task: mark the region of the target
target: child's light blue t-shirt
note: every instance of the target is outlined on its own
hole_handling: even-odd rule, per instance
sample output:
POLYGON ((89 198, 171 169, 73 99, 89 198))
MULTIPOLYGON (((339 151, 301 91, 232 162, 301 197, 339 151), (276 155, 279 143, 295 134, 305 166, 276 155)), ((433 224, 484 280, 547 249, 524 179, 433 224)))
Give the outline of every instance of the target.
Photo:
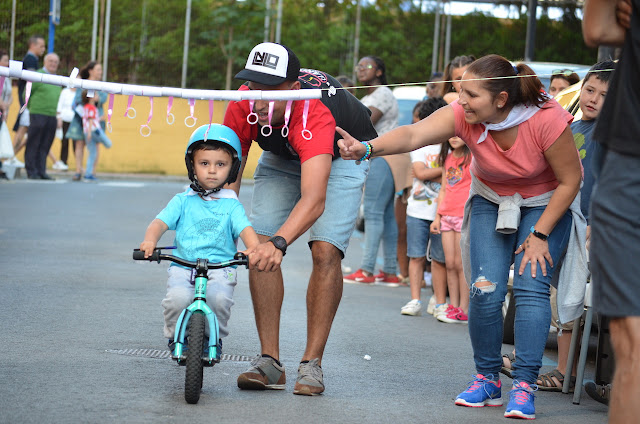
POLYGON ((230 261, 237 252, 237 240, 241 232, 251 224, 246 215, 244 208, 232 190, 224 189, 206 198, 211 200, 205 200, 189 188, 187 191, 175 195, 165 208, 155 218, 162 220, 171 230, 175 230, 175 243, 177 247, 175 255, 186 260, 193 261, 199 258, 206 258, 212 262, 230 261))

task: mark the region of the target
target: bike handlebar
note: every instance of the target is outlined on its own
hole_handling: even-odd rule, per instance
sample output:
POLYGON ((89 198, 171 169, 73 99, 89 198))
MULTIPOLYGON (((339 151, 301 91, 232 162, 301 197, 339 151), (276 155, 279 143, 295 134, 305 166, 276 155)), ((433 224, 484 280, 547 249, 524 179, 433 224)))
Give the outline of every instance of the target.
MULTIPOLYGON (((139 260, 156 261, 159 263, 163 260, 168 260, 183 266, 196 269, 198 262, 184 260, 184 259, 171 255, 161 253, 161 248, 156 248, 151 256, 147 258, 144 257, 145 253, 139 249, 134 249, 133 254, 133 260, 139 260)), ((246 255, 241 252, 239 252, 234 255, 234 259, 217 263, 211 263, 207 262, 207 269, 217 269, 232 266, 243 265, 248 266, 248 259, 246 255)))

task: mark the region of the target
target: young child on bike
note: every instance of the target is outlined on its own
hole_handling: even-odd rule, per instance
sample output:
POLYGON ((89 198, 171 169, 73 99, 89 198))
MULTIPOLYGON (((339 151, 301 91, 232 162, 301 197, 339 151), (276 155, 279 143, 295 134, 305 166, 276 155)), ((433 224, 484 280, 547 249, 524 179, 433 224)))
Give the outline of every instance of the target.
MULTIPOLYGON (((242 157, 240 141, 234 131, 222 124, 203 125, 194 131, 189 140, 185 155, 185 160, 189 178, 192 182, 189 189, 176 195, 148 226, 140 250, 145 252, 145 257, 149 257, 163 234, 168 230, 175 230, 176 256, 191 261, 204 257, 213 263, 232 259, 237 252, 237 238, 241 238, 247 250, 259 244, 258 238, 234 190, 221 188, 228 183, 233 183, 237 179, 242 157)), ((192 303, 194 295, 195 270, 185 268, 173 263, 168 270, 167 293, 162 302, 164 310, 164 334, 169 340, 169 347, 173 352, 173 341, 176 323, 183 309, 192 303)), ((236 267, 208 270, 207 297, 210 301, 209 305, 218 317, 220 338, 229 334, 227 326, 233 301, 233 294, 236 283, 236 267)), ((219 340, 219 353, 222 344, 219 340)))

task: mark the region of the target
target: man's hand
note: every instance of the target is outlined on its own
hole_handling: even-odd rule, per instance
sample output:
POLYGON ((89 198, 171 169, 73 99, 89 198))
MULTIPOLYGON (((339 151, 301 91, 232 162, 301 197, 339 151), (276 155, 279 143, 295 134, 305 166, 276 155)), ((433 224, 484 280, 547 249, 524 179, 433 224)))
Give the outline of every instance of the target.
POLYGON ((366 154, 367 150, 366 146, 357 140, 353 137, 347 132, 340 127, 336 127, 336 131, 344 138, 338 140, 338 145, 342 159, 347 160, 358 160, 366 154))
POLYGON ((631 0, 617 0, 616 5, 616 15, 617 21, 622 27, 626 29, 630 29, 631 23, 632 5, 631 0))
POLYGON ((275 246, 272 242, 269 241, 259 244, 252 249, 247 249, 244 253, 248 256, 249 262, 249 268, 253 270, 271 272, 275 271, 279 268, 283 258, 282 252, 278 249, 275 246))

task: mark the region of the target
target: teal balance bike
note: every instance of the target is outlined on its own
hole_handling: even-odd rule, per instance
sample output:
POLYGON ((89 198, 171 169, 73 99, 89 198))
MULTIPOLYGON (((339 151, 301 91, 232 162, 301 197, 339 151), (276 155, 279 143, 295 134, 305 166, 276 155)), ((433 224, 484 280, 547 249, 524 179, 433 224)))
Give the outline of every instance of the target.
POLYGON ((203 368, 212 366, 220 361, 221 349, 219 342, 219 329, 218 320, 214 312, 206 303, 207 273, 209 269, 216 269, 240 265, 248 266, 247 257, 242 253, 238 252, 232 260, 216 263, 211 263, 206 259, 199 259, 195 262, 185 260, 178 257, 162 253, 161 250, 166 248, 156 248, 150 257, 144 258, 144 252, 134 248, 133 260, 157 261, 168 260, 177 264, 196 270, 195 281, 195 294, 193 302, 182 312, 177 321, 174 338, 172 357, 179 365, 186 366, 185 387, 185 401, 190 404, 196 404, 199 400, 203 382, 203 368), (208 341, 204 331, 208 322, 209 336, 208 341))

